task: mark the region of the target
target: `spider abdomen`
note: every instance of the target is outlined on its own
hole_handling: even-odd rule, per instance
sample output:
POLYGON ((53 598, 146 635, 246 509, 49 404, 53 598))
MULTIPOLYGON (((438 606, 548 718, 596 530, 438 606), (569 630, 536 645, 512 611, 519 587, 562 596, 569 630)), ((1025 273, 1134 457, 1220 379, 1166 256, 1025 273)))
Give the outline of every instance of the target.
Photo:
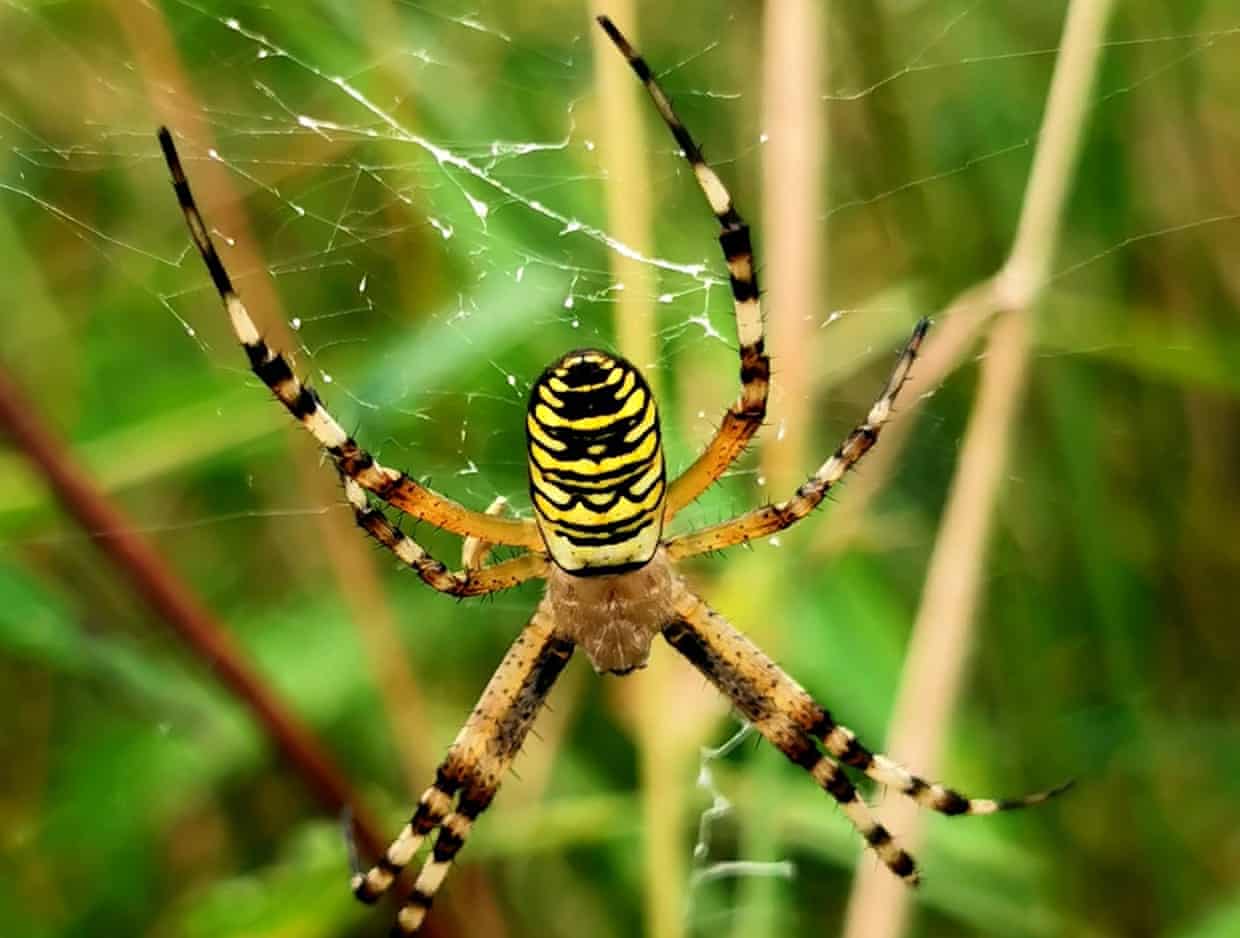
POLYGON ((537 524, 553 561, 563 570, 577 576, 615 574, 635 569, 651 561, 660 540, 666 495, 666 482, 657 407, 648 384, 632 363, 595 349, 572 351, 548 367, 532 387, 527 414, 527 443, 531 493, 537 524))

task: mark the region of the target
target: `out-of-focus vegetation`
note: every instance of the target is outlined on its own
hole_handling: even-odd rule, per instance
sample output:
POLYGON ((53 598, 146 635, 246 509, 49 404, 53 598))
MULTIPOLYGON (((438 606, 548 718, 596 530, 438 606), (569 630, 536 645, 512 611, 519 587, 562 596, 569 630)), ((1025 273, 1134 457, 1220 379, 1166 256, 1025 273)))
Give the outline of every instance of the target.
MULTIPOLYGON (((589 11, 575 4, 166 4, 113 3, 7 6, 0 15, 6 65, 0 80, 0 357, 79 457, 224 622, 396 830, 538 595, 532 587, 467 604, 434 594, 363 541, 308 440, 248 375, 171 196, 152 131, 170 123, 242 292, 349 427, 384 458, 480 509, 499 493, 524 507, 523 393, 545 363, 569 347, 610 342, 615 297, 596 143, 602 121, 592 77, 589 11)), ((931 822, 914 935, 1219 937, 1240 934, 1240 730, 1236 675, 1240 594, 1240 220, 1240 11, 1228 0, 1130 0, 1115 14, 1048 290, 1036 313, 1037 350, 999 508, 970 680, 951 733, 944 775, 970 792, 1016 793, 1077 776, 1071 796, 1022 816, 931 822)), ((13 451, 0 451, 0 935, 310 936, 383 934, 389 913, 354 907, 336 820, 322 815, 242 710, 124 587, 13 451)), ((825 190, 829 283, 813 318, 820 381, 781 392, 814 400, 816 447, 825 455, 868 404, 909 325, 996 269, 1013 237, 1066 4, 832 3, 825 35, 831 162, 825 190)), ((640 933, 647 890, 634 726, 647 676, 598 679, 577 659, 434 909, 440 935, 621 935, 640 933)), ((694 564, 690 575, 719 609, 766 644, 837 715, 879 746, 977 374, 968 361, 920 408, 912 441, 861 528, 845 544, 831 538, 831 507, 771 544, 694 564)), ((678 883, 692 934, 799 935, 837 932, 855 864, 873 864, 826 795, 765 745, 744 745, 710 769, 734 810, 714 826, 707 861, 792 861, 796 878, 678 883)), ((662 131, 648 114, 659 308, 658 379, 673 468, 684 467, 736 390, 730 304, 709 214, 662 131)), ((641 44, 750 217, 760 218, 759 8, 690 2, 641 9, 641 44)), ((680 698, 662 728, 685 744, 720 742, 736 728, 710 690, 678 660, 680 698)), ((678 524, 714 521, 767 496, 752 457, 678 524)), ((709 799, 692 760, 669 764, 685 808, 686 867, 709 799)), ((420 527, 428 548, 454 560, 458 542, 420 527)))

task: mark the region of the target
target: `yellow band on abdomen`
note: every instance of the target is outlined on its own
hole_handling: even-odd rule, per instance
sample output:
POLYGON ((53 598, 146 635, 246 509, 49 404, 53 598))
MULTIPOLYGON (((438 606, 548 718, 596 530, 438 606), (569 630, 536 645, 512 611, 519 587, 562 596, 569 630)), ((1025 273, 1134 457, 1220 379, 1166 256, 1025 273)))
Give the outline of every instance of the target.
POLYGON ((572 352, 550 366, 532 387, 527 415, 527 444, 532 498, 538 525, 553 561, 566 571, 583 575, 618 572, 643 565, 651 559, 660 540, 667 488, 658 414, 648 383, 631 363, 595 349, 572 352))

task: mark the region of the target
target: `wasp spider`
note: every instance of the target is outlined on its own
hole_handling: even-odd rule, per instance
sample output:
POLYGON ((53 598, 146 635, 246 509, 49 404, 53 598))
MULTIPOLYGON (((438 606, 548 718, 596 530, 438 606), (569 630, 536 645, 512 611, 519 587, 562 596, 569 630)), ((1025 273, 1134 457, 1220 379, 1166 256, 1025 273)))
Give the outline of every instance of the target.
POLYGON ((346 433, 281 353, 267 346, 230 281, 193 199, 170 134, 161 128, 159 138, 185 219, 255 373, 317 440, 335 464, 358 524, 436 590, 460 597, 488 594, 540 577, 547 582, 544 598, 503 659, 408 822, 375 866, 353 878, 355 895, 369 904, 389 889, 433 832, 439 831, 419 874, 398 912, 395 934, 414 934, 475 821, 490 804, 555 680, 579 646, 597 671, 622 675, 645 665, 654 636, 661 635, 729 699, 740 714, 829 794, 881 862, 910 885, 919 881, 914 861, 872 816, 842 766, 848 766, 944 815, 985 814, 1040 803, 1062 788, 1010 800, 973 799, 918 777, 887 757, 870 751, 765 654, 696 596, 674 569, 674 561, 772 535, 806 517, 876 441, 918 353, 929 323, 919 322, 870 413, 794 496, 690 533, 664 537, 665 524, 713 483, 740 455, 764 419, 770 378, 749 229, 646 64, 607 17, 598 17, 601 26, 641 80, 687 161, 722 229, 719 238, 730 275, 739 343, 741 392, 700 457, 677 479, 667 481, 657 408, 646 380, 632 364, 603 350, 573 350, 550 365, 532 386, 526 420, 532 520, 503 517, 500 501, 482 514, 465 508, 379 462, 346 433), (388 520, 370 497, 464 538, 462 570, 452 572, 388 520), (494 544, 526 549, 505 562, 484 562, 494 544))

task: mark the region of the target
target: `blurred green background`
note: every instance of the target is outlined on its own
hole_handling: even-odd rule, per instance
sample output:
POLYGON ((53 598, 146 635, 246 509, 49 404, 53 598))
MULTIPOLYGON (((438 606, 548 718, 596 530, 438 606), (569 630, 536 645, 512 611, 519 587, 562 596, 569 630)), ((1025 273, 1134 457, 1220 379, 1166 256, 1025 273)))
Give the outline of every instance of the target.
MULTIPOLYGON (((153 136, 160 121, 174 127, 204 210, 244 296, 347 425, 384 459, 479 509, 501 494, 525 510, 522 414, 530 379, 568 347, 611 343, 619 296, 598 145, 609 119, 594 83, 590 10, 572 3, 144 4, 115 1, 4 6, 0 82, 0 359, 75 453, 317 731, 394 834, 539 594, 535 586, 464 604, 431 592, 355 533, 328 466, 250 375, 182 225, 153 136)), ((1001 486, 966 685, 949 734, 941 775, 974 794, 1013 794, 1078 777, 1071 796, 1022 816, 930 821, 911 935, 1226 937, 1240 934, 1240 631, 1240 321, 1240 12, 1231 0, 1130 0, 1112 18, 1047 291, 1036 310, 1034 361, 1001 486)), ((138 601, 13 450, 0 450, 0 935, 309 936, 385 934, 391 916, 351 901, 342 836, 239 706, 138 601)), ((711 805, 694 747, 722 743, 738 726, 702 680, 662 647, 657 668, 618 682, 574 660, 494 807, 482 818, 432 913, 436 935, 626 935, 647 933, 653 882, 685 915, 670 935, 837 935, 856 865, 874 864, 828 798, 768 746, 748 742, 706 766, 732 810, 714 824, 704 860, 693 860, 700 814, 711 805), (642 764, 664 767, 660 798, 650 799, 642 764), (753 875, 723 875, 732 860, 754 861, 753 875), (648 850, 653 823, 676 849, 648 850)), ((820 32, 830 159, 822 184, 823 302, 809 310, 811 375, 779 396, 810 406, 807 474, 867 408, 908 328, 1003 263, 1019 214, 1067 4, 926 2, 830 5, 820 32)), ((858 526, 831 533, 855 489, 778 541, 688 565, 694 584, 865 739, 881 746, 933 543, 978 382, 971 354, 918 409, 910 440, 858 526)), ((665 133, 644 105, 646 180, 657 213, 643 297, 657 309, 651 375, 660 388, 672 469, 685 466, 735 393, 734 325, 711 218, 665 133)), ((640 6, 641 45, 748 216, 762 221, 761 4, 640 6)), ((716 521, 771 496, 760 461, 783 445, 777 419, 757 451, 676 525, 716 521)), ((420 527, 417 536, 446 561, 459 556, 456 540, 420 527)))

